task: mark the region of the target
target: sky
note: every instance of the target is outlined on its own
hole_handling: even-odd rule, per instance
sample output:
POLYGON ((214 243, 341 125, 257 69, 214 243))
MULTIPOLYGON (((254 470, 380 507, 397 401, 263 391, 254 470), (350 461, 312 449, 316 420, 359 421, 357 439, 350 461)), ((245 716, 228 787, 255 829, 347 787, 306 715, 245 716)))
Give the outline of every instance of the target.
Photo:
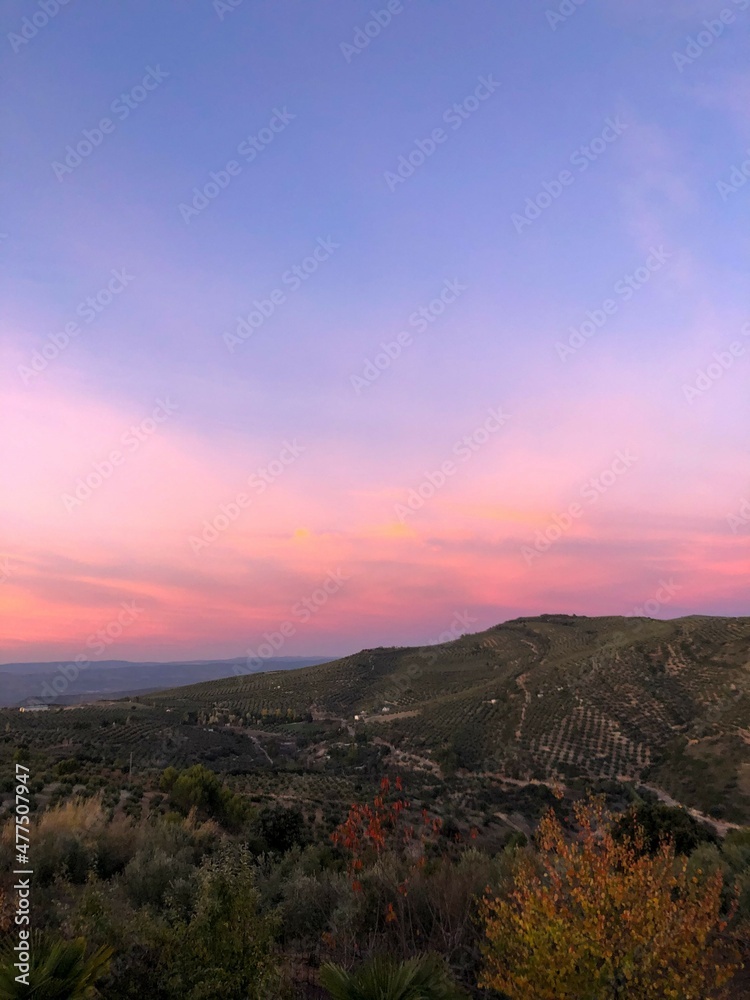
POLYGON ((115 658, 139 660, 346 654, 363 647, 425 643, 536 614, 747 615, 750 557, 748 228, 750 84, 746 55, 750 0, 292 0, 131 0, 126 4, 6 0, 2 15, 5 153, 2 163, 0 370, 2 410, 0 517, 0 661, 115 658))

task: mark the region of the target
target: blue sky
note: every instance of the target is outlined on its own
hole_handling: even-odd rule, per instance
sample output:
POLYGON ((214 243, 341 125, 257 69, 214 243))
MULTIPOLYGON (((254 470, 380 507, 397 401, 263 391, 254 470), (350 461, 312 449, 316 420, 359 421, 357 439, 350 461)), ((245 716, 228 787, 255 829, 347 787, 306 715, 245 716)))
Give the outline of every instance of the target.
POLYGON ((664 612, 742 613, 747 604, 747 529, 727 527, 750 491, 744 463, 747 416, 747 189, 720 194, 716 185, 747 159, 750 83, 743 48, 750 12, 739 2, 427 2, 380 3, 288 2, 97 4, 71 0, 45 21, 41 5, 10 1, 3 12, 6 68, 2 341, 4 389, 14 430, 3 456, 14 485, 3 504, 9 574, 3 592, 14 618, 4 646, 8 658, 68 655, 119 601, 140 596, 147 610, 115 652, 131 655, 232 655, 272 625, 336 563, 347 560, 353 581, 289 645, 289 652, 337 652, 372 641, 424 641, 459 609, 470 608, 481 628, 507 616, 558 610, 622 613, 650 596, 664 574, 678 574, 683 589, 664 612), (274 499, 231 525, 206 553, 193 554, 186 540, 296 435, 307 441, 305 455, 272 483, 274 499), (405 525, 393 513, 401 500, 501 403, 513 419, 405 525), (177 401, 177 412, 73 512, 61 500, 117 443, 167 395, 177 401), (638 453, 638 463, 572 529, 530 563, 522 555, 625 446, 638 453), (27 373, 32 357, 123 269, 133 277, 40 372, 27 373), (229 351, 222 335, 277 288, 284 299, 246 341, 229 351), (411 342, 363 391, 352 381, 403 330, 411 342), (616 304, 605 324, 564 360, 559 347, 609 298, 616 304), (237 174, 188 222, 180 208, 234 160, 237 174), (466 289, 419 333, 408 318, 435 300, 448 280, 466 289), (335 246, 296 289, 282 279, 322 242, 335 246), (445 136, 401 184, 391 181, 402 157, 418 162, 435 128, 445 136), (66 151, 97 131, 109 119, 97 145, 64 167, 66 151), (687 397, 717 352, 733 363, 687 397), (644 266, 628 300, 614 289, 644 266), (251 136, 263 136, 251 163, 239 151, 251 136), (36 14, 37 34, 20 43, 23 20, 36 14), (359 52, 351 49, 368 25, 373 37, 359 52))

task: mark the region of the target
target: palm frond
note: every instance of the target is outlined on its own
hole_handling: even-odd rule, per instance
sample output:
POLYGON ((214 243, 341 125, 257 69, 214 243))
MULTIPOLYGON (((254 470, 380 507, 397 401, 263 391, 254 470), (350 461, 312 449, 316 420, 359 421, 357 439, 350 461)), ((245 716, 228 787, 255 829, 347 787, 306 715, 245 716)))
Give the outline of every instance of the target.
POLYGON ((462 995, 443 962, 436 956, 430 954, 400 962, 388 956, 375 956, 354 972, 348 972, 340 966, 330 963, 323 966, 320 972, 320 982, 334 1000, 458 1000, 462 995))
POLYGON ((0 950, 0 1000, 17 1000, 22 997, 34 1000, 91 1000, 99 996, 95 984, 107 973, 112 953, 112 948, 102 947, 86 958, 86 943, 84 939, 51 941, 42 934, 33 934, 30 945, 30 957, 29 986, 17 981, 18 970, 15 966, 16 958, 12 941, 8 941, 0 950))

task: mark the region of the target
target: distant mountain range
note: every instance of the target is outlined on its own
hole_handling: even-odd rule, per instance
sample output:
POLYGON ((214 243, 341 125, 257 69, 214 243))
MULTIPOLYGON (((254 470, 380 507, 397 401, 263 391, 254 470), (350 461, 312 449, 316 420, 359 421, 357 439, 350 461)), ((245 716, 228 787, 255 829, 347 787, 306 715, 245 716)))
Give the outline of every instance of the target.
MULTIPOLYGON (((235 668, 239 668, 244 672, 256 672, 247 669, 244 657, 235 659, 162 662, 134 662, 119 660, 100 661, 80 671, 76 677, 67 661, 51 662, 13 663, 0 665, 0 707, 13 707, 40 700, 49 702, 54 694, 54 704, 73 704, 92 700, 130 695, 235 676, 235 668)), ((261 669, 277 671, 293 669, 324 662, 324 657, 278 657, 265 660, 261 669)))

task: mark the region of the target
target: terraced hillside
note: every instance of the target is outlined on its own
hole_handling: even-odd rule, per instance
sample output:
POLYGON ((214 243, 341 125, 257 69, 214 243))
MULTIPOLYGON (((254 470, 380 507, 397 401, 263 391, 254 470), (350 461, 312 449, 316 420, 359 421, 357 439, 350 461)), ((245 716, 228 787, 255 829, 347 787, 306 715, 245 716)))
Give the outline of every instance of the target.
POLYGON ((404 761, 430 766, 563 783, 578 778, 634 780, 655 785, 689 805, 719 817, 745 822, 750 818, 750 620, 696 616, 669 621, 633 618, 546 615, 518 619, 440 646, 371 649, 343 659, 295 671, 249 675, 170 690, 143 700, 157 708, 169 706, 204 723, 218 721, 256 727, 308 717, 340 719, 391 745, 404 761))

